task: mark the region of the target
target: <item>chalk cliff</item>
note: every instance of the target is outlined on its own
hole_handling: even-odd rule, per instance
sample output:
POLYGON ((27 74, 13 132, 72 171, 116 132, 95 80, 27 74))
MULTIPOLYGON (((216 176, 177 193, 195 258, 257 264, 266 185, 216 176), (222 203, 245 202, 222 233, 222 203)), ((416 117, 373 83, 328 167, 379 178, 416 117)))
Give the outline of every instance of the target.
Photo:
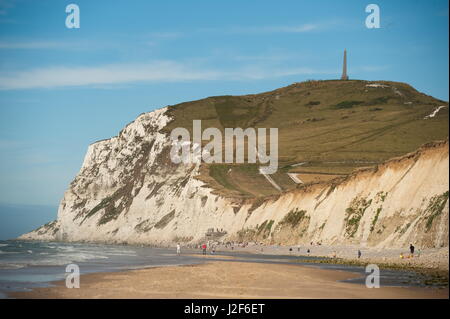
POLYGON ((197 178, 200 170, 199 164, 173 164, 170 159, 171 142, 169 136, 163 129, 171 120, 166 107, 140 116, 122 130, 118 136, 90 145, 80 171, 67 189, 59 207, 57 220, 21 236, 20 239, 125 243, 163 244, 174 242, 195 242, 203 240, 208 229, 212 228, 226 231, 220 240, 257 240, 262 242, 290 244, 316 242, 327 244, 360 243, 368 246, 391 247, 401 247, 413 242, 422 247, 448 247, 449 206, 448 201, 449 179, 448 141, 429 143, 412 153, 389 160, 372 168, 360 169, 347 176, 329 181, 300 186, 295 189, 265 198, 243 199, 222 196, 197 178))

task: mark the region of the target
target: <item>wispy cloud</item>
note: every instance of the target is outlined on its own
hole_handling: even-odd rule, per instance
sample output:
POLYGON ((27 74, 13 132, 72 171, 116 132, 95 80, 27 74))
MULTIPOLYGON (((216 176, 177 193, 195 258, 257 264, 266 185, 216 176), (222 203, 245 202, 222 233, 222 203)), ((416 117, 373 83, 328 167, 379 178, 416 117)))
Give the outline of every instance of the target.
POLYGON ((68 86, 80 86, 106 84, 112 84, 136 82, 149 81, 178 81, 208 79, 214 79, 219 75, 215 72, 211 71, 199 71, 171 61, 158 61, 153 63, 141 64, 122 64, 108 65, 96 67, 52 67, 35 69, 27 71, 14 72, 6 74, 0 74, 0 89, 4 90, 13 89, 40 88, 46 88, 68 86))
POLYGON ((272 26, 250 27, 246 27, 236 28, 235 30, 238 32, 261 33, 301 33, 308 32, 319 29, 319 25, 315 24, 305 24, 303 25, 280 26, 272 26))
POLYGON ((45 40, 37 39, 33 40, 29 39, 12 40, 0 39, 0 50, 45 50, 80 50, 84 51, 101 50, 105 50, 117 48, 120 48, 120 44, 111 42, 94 40, 67 41, 55 40, 45 40))
POLYGON ((214 33, 237 34, 261 34, 284 33, 302 33, 309 32, 321 29, 323 26, 319 24, 304 24, 300 25, 285 25, 263 26, 233 26, 226 28, 203 28, 195 31, 201 33, 214 33))
POLYGON ((153 32, 140 35, 116 35, 116 41, 100 40, 97 38, 85 38, 82 40, 70 40, 72 41, 56 39, 52 40, 35 38, 36 39, 24 38, 18 39, 4 38, 0 38, 0 50, 80 50, 84 51, 103 50, 108 50, 112 49, 117 50, 123 49, 124 45, 123 42, 127 40, 129 45, 139 45, 154 46, 166 41, 174 40, 184 36, 183 32, 178 32, 170 31, 164 32, 153 32))
MULTIPOLYGON (((141 39, 146 46, 155 46, 161 41, 178 39, 187 36, 201 35, 205 33, 242 35, 251 34, 293 33, 304 33, 322 29, 326 26, 323 24, 304 24, 301 25, 255 26, 234 26, 226 28, 205 28, 186 31, 158 31, 147 33, 144 37, 145 42, 141 39)), ((115 43, 107 43, 95 41, 64 41, 56 40, 52 41, 36 39, 32 39, 10 40, 0 39, 0 50, 24 49, 25 50, 41 50, 45 49, 58 50, 87 50, 111 48, 116 48, 119 46, 115 43)), ((0 16, 6 15, 7 9, 13 5, 7 5, 11 1, 0 0, 0 16), (2 9, 2 2, 5 3, 2 9)))
POLYGON ((0 0, 0 16, 3 16, 7 15, 8 11, 13 7, 14 7, 14 1, 10 0, 0 0))
POLYGON ((318 70, 311 68, 291 68, 272 67, 265 65, 252 65, 223 69, 213 68, 203 65, 170 61, 155 61, 150 63, 134 64, 116 64, 93 67, 51 67, 20 71, 0 73, 0 90, 6 90, 40 88, 49 88, 79 86, 93 86, 142 82, 174 82, 208 80, 232 80, 261 79, 295 75, 335 74, 337 70, 318 70))
POLYGON ((304 33, 322 29, 326 27, 326 24, 312 23, 307 24, 297 25, 252 26, 245 26, 213 27, 207 27, 190 30, 176 31, 165 31, 153 32, 149 34, 149 37, 153 39, 174 39, 189 36, 201 35, 206 33, 219 34, 235 34, 233 35, 260 34, 285 33, 304 33))
POLYGON ((65 47, 68 45, 65 43, 58 42, 44 41, 0 41, 0 49, 56 49, 65 47))

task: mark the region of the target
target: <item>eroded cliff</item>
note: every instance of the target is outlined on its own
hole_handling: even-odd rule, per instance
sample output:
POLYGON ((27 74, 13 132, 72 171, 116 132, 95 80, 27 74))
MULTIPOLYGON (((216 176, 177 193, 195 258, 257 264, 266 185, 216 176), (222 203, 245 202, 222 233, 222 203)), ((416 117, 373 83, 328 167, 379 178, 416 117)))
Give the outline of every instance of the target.
POLYGON ((200 164, 174 164, 170 159, 171 142, 165 128, 172 119, 165 108, 143 114, 121 131, 117 137, 97 142, 89 146, 82 168, 65 193, 59 207, 57 220, 21 236, 21 239, 157 244, 176 242, 195 242, 204 240, 207 229, 224 230, 221 240, 259 241, 269 243, 290 244, 316 242, 327 244, 360 243, 367 246, 400 247, 413 242, 423 247, 437 247, 448 246, 448 163, 448 141, 427 144, 415 152, 385 162, 369 169, 362 169, 344 177, 325 182, 300 186, 296 189, 270 197, 250 199, 235 199, 222 196, 196 177, 200 171, 200 164))

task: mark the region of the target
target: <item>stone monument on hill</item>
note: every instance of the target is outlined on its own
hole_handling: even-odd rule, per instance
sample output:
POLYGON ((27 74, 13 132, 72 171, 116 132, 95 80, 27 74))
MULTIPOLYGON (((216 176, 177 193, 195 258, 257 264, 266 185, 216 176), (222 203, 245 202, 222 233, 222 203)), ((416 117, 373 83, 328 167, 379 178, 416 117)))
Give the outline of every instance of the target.
POLYGON ((343 67, 343 71, 342 73, 341 80, 348 80, 347 69, 347 52, 345 48, 344 50, 343 67))

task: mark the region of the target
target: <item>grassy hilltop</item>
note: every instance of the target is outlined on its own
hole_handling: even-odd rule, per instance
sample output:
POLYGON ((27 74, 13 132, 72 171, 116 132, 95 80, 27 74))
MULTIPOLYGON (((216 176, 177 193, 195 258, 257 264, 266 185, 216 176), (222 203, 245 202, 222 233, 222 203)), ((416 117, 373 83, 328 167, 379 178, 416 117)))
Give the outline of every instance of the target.
MULTIPOLYGON (((169 107, 169 113, 174 119, 167 128, 167 132, 176 127, 183 127, 191 131, 193 119, 202 120, 202 130, 210 127, 223 128, 274 127, 279 128, 279 168, 277 173, 271 176, 284 191, 297 186, 286 173, 298 173, 303 182, 331 179, 337 176, 344 175, 359 167, 370 166, 388 159, 413 151, 423 144, 435 140, 448 138, 448 103, 419 92, 409 85, 404 83, 384 81, 339 80, 297 82, 289 86, 264 93, 240 96, 218 96, 180 104, 169 107), (434 117, 425 118, 439 107, 444 105, 434 117), (304 165, 294 165, 304 161, 304 165)), ((279 193, 258 171, 259 164, 203 164, 201 178, 222 194, 239 197, 255 197, 279 193)))

